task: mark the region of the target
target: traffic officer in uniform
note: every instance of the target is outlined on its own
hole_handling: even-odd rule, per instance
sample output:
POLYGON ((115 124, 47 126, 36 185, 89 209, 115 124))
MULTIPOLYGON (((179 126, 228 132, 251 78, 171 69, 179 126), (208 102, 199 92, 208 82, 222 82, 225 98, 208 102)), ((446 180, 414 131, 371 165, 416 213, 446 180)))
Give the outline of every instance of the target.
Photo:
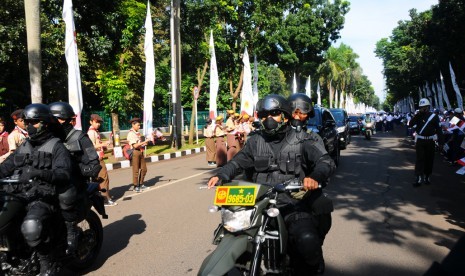
POLYGON ((416 178, 412 186, 417 187, 423 184, 430 184, 430 178, 433 168, 435 149, 435 141, 437 141, 441 150, 444 144, 443 135, 438 116, 430 111, 430 103, 428 99, 422 98, 419 102, 419 112, 409 121, 409 127, 414 128, 416 134, 415 138, 416 142, 415 145, 416 153, 415 174, 416 178))
MULTIPOLYGON (((312 206, 315 201, 322 193, 320 185, 325 183, 335 168, 335 164, 325 149, 321 138, 314 136, 306 135, 298 136, 296 131, 289 126, 289 120, 291 116, 291 108, 288 101, 282 96, 272 94, 265 97, 257 106, 257 111, 261 126, 261 130, 251 134, 245 144, 244 148, 240 151, 208 181, 208 188, 214 187, 218 182, 228 182, 245 170, 251 170, 250 176, 254 182, 274 185, 298 178, 303 182, 303 190, 292 197, 281 193, 277 203, 281 206, 280 211, 284 216, 289 233, 289 241, 291 258, 294 269, 295 275, 311 275, 317 273, 322 256, 321 246, 322 242, 319 226, 319 221, 315 216, 312 206)), ((321 212, 332 211, 333 205, 319 207, 321 212)))

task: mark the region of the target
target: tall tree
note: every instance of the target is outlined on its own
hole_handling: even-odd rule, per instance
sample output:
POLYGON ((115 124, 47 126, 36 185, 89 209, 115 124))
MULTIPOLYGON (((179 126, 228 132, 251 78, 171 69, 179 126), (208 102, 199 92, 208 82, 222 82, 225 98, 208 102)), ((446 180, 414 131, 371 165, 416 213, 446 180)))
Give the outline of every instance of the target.
POLYGON ((27 41, 27 48, 29 64, 30 83, 31 91, 31 99, 32 103, 42 103, 42 89, 41 85, 42 75, 41 42, 40 35, 41 37, 40 10, 40 0, 25 0, 24 3, 26 19, 27 41))

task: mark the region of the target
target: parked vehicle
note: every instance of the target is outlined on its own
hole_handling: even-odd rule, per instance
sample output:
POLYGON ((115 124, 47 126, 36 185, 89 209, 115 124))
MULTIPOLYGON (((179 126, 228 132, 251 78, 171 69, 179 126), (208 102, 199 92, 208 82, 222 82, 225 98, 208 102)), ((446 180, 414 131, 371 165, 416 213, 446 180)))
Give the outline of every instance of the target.
MULTIPOLYGON (((40 263, 36 252, 32 251, 22 236, 21 227, 23 219, 26 214, 27 202, 19 191, 24 184, 20 184, 17 178, 10 178, 0 179, 0 204, 4 207, 0 213, 0 275, 38 275, 40 271, 40 263)), ((59 212, 55 212, 49 220, 50 238, 51 248, 53 248, 50 254, 52 260, 57 268, 64 266, 73 271, 79 272, 89 268, 94 262, 101 249, 103 238, 103 229, 99 216, 90 208, 94 207, 104 219, 108 217, 105 213, 104 200, 98 190, 98 183, 91 183, 88 185, 87 198, 82 199, 85 203, 85 209, 82 213, 82 221, 78 224, 79 234, 78 246, 74 255, 66 255, 67 241, 67 232, 65 224, 59 212)))
POLYGON ((360 134, 361 130, 361 124, 357 121, 362 117, 355 115, 349 115, 349 128, 350 134, 360 134))
POLYGON ((267 184, 258 184, 242 181, 228 183, 228 186, 220 186, 216 188, 215 206, 209 208, 211 212, 221 211, 222 222, 214 232, 213 242, 217 247, 203 262, 198 273, 199 276, 224 275, 291 275, 291 268, 289 264, 289 256, 287 255, 288 239, 285 222, 277 206, 277 198, 279 193, 287 193, 300 190, 302 187, 298 180, 291 180, 273 187, 267 184))
POLYGON ((337 129, 336 120, 328 109, 318 105, 314 105, 315 116, 309 119, 307 127, 312 131, 318 133, 323 140, 326 149, 337 165, 339 166, 340 158, 339 135, 337 129))
POLYGON ((349 118, 347 113, 345 109, 339 108, 332 108, 330 109, 329 109, 336 121, 338 134, 339 134, 339 145, 340 149, 346 149, 347 145, 350 144, 351 138, 350 130, 349 125, 349 118))

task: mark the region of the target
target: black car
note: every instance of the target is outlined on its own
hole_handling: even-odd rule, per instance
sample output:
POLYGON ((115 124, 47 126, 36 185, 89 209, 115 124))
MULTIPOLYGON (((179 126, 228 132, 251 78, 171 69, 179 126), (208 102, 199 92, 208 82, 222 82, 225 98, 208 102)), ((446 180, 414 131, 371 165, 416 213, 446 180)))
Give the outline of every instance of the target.
POLYGON ((339 165, 340 157, 339 139, 339 135, 337 129, 336 121, 329 109, 316 105, 314 106, 315 116, 309 119, 308 124, 308 129, 319 134, 323 141, 326 149, 337 165, 339 165))
POLYGON ((349 126, 349 120, 347 112, 344 109, 340 108, 331 108, 330 111, 334 117, 336 121, 337 126, 337 130, 339 134, 339 145, 341 149, 346 149, 347 145, 350 144, 351 136, 349 126))
POLYGON ((349 130, 351 134, 360 134, 361 130, 361 127, 359 123, 358 124, 358 119, 362 117, 355 115, 349 115, 349 130))

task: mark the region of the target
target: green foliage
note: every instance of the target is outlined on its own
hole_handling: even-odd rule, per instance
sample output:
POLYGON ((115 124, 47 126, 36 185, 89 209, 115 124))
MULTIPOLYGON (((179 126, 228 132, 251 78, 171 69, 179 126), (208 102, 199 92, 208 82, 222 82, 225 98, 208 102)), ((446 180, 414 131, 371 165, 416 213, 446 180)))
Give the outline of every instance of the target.
POLYGON ((460 46, 465 44, 465 34, 463 30, 463 23, 465 19, 465 5, 463 1, 457 0, 441 1, 429 10, 419 13, 413 8, 410 12, 410 20, 401 21, 393 31, 390 37, 381 39, 377 44, 375 53, 383 60, 384 72, 388 92, 387 102, 393 104, 404 97, 411 96, 418 100, 418 88, 424 86, 426 81, 432 83, 439 80, 439 72, 443 74, 447 92, 452 105, 455 101, 455 94, 452 89, 449 71, 449 62, 453 64, 459 86, 464 88, 465 72, 465 54, 460 46))

